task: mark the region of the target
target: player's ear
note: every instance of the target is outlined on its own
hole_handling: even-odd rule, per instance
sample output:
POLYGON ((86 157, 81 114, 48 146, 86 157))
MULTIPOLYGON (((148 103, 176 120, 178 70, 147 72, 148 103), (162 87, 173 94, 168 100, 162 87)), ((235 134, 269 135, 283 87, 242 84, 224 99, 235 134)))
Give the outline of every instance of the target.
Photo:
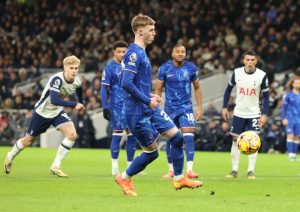
POLYGON ((143 36, 143 30, 141 29, 139 29, 138 32, 140 36, 143 36))

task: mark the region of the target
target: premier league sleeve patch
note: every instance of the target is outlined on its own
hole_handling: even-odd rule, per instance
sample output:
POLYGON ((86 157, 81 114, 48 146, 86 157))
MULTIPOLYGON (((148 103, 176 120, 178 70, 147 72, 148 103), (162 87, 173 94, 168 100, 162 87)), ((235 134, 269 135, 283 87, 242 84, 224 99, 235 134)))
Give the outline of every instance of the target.
POLYGON ((136 66, 137 56, 137 55, 134 51, 129 57, 129 59, 128 64, 132 66, 136 66))
POLYGON ((54 77, 50 83, 50 90, 53 90, 57 92, 60 92, 60 89, 62 85, 62 81, 59 77, 55 77, 55 79, 54 77))
POLYGON ((54 82, 53 87, 57 89, 59 89, 61 84, 61 81, 58 79, 57 78, 54 82))

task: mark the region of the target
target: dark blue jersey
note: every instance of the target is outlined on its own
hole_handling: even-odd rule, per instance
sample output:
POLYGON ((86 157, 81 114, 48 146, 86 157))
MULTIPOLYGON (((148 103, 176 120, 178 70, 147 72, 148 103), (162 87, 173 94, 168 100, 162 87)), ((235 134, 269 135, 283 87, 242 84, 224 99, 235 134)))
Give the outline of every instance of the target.
POLYGON ((128 97, 126 99, 123 109, 124 113, 130 115, 142 115, 146 111, 150 110, 149 106, 150 102, 150 97, 152 74, 152 67, 149 60, 145 50, 137 45, 132 43, 127 50, 123 58, 122 65, 123 70, 121 83, 124 90, 128 93, 128 97))
POLYGON ((172 60, 170 60, 160 66, 158 73, 158 80, 164 81, 165 89, 165 99, 166 97, 165 104, 166 110, 173 110, 184 109, 184 107, 192 107, 192 101, 191 84, 193 81, 198 80, 198 74, 197 67, 192 63, 188 61, 184 61, 182 67, 175 67, 172 60))
MULTIPOLYGON (((115 106, 123 107, 122 106, 124 103, 127 94, 126 93, 122 88, 120 84, 120 78, 122 70, 121 64, 117 63, 115 60, 111 60, 105 67, 102 77, 102 86, 109 86, 109 105, 111 109, 115 106)), ((107 105, 107 99, 102 99, 103 105, 107 105)))

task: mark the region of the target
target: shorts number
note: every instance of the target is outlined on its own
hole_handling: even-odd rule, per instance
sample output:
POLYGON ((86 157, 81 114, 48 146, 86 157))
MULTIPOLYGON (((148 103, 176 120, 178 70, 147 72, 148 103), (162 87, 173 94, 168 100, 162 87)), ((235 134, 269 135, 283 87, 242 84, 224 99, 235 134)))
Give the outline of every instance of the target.
POLYGON ((252 119, 252 127, 258 130, 259 130, 259 119, 252 119))
POLYGON ((193 113, 188 113, 190 114, 186 114, 188 119, 188 121, 193 122, 194 122, 194 117, 193 113))
POLYGON ((160 113, 164 118, 167 122, 170 118, 166 113, 167 112, 161 111, 161 113, 160 113))
POLYGON ((65 113, 62 113, 61 116, 65 117, 68 121, 72 121, 70 117, 65 113))

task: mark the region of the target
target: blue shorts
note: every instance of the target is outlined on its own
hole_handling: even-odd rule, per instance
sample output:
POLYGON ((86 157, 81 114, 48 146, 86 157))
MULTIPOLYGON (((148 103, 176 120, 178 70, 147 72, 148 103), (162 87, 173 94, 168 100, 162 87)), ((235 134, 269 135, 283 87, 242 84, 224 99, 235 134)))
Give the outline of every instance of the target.
POLYGON ((126 127, 127 129, 126 120, 123 113, 122 112, 122 108, 120 107, 112 106, 110 110, 110 126, 112 130, 116 130, 123 131, 126 127))
POLYGON ((163 111, 158 108, 153 109, 150 113, 143 115, 125 115, 126 121, 129 128, 132 133, 137 139, 140 145, 146 147, 152 144, 157 138, 159 134, 163 134, 169 130, 175 127, 175 125, 169 116, 163 111))
POLYGON ((288 119, 288 125, 286 127, 286 134, 289 135, 293 135, 300 136, 300 123, 294 120, 288 119))
POLYGON ((58 129, 59 129, 60 125, 64 124, 64 123, 72 121, 70 117, 63 111, 60 112, 56 117, 52 118, 45 118, 34 111, 33 110, 32 118, 30 122, 29 127, 27 133, 32 136, 35 137, 46 131, 51 125, 58 129))
POLYGON ((233 119, 230 134, 236 136, 238 136, 239 135, 245 131, 254 131, 258 134, 260 134, 259 119, 260 118, 242 118, 235 116, 233 116, 233 119))
POLYGON ((195 128, 195 120, 192 108, 179 112, 169 112, 168 114, 178 128, 195 128))

